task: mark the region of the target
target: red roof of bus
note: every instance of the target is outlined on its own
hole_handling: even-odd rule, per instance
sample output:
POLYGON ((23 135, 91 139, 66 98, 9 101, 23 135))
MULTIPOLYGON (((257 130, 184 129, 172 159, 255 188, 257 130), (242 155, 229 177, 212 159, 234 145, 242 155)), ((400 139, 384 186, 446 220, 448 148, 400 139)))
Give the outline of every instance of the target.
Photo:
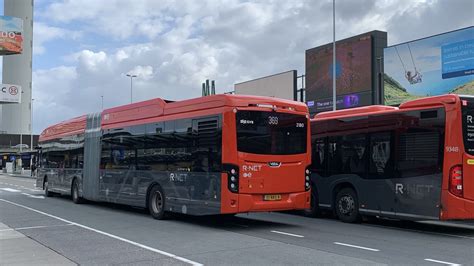
MULTIPOLYGON (((227 106, 230 107, 244 107, 261 105, 270 106, 275 106, 286 109, 291 108, 296 111, 308 113, 307 106, 303 103, 282 99, 269 97, 240 95, 227 95, 221 94, 173 102, 168 102, 159 98, 116 107, 107 109, 102 112, 102 126, 109 126, 115 124, 155 117, 165 116, 183 113, 203 110, 227 106)), ((40 134, 40 141, 43 141, 84 132, 86 124, 86 116, 81 116, 49 127, 40 134)))
POLYGON ((71 135, 83 133, 85 131, 86 123, 86 115, 78 117, 58 123, 47 128, 40 134, 39 140, 44 141, 52 139, 66 136, 71 135))
POLYGON ((441 105, 445 103, 455 103, 459 98, 459 96, 454 94, 449 94, 445 95, 422 98, 410 101, 403 103, 398 107, 385 106, 381 105, 376 105, 353 108, 319 113, 314 116, 313 120, 319 120, 339 118, 352 117, 357 116, 378 114, 383 113, 387 113, 399 110, 403 110, 421 107, 428 107, 432 106, 441 105))

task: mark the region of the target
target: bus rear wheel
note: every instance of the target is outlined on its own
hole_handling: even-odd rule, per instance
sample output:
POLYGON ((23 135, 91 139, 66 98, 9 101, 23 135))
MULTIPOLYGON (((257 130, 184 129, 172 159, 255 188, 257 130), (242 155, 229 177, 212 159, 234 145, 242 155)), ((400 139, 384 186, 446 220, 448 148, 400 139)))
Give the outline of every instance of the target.
POLYGON ((149 211, 151 215, 154 219, 161 220, 165 218, 165 208, 164 210, 165 203, 165 199, 163 191, 161 187, 157 185, 156 185, 151 188, 148 198, 148 205, 149 211))
POLYGON ((71 190, 71 194, 72 200, 75 204, 79 204, 83 202, 83 200, 79 195, 79 186, 77 181, 76 178, 73 182, 71 190))
POLYGON ((49 183, 47 178, 46 177, 43 183, 44 195, 47 197, 52 197, 53 195, 53 193, 49 191, 49 183))
POLYGON ((356 192, 350 188, 344 188, 338 192, 336 198, 335 211, 338 218, 343 222, 349 223, 353 223, 360 222, 361 218, 358 208, 358 200, 356 192))
POLYGON ((317 200, 317 196, 315 195, 315 191, 312 191, 311 194, 310 208, 308 209, 303 210, 303 215, 307 217, 319 217, 321 216, 321 212, 319 208, 319 205, 317 200))

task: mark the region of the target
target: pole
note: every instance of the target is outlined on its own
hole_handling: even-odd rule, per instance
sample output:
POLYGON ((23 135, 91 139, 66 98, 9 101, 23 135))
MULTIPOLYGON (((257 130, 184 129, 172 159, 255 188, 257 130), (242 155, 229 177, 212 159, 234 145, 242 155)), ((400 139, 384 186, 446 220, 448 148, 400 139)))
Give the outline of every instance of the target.
POLYGON ((133 103, 133 76, 131 76, 130 79, 130 98, 131 96, 130 100, 130 103, 133 103))
POLYGON ((104 108, 103 105, 103 95, 101 95, 101 108, 102 112, 104 108))
POLYGON ((334 112, 337 108, 336 101, 337 101, 336 96, 336 49, 335 26, 335 0, 333 0, 333 71, 332 76, 333 82, 332 87, 333 85, 333 110, 334 112))
POLYGON ((31 103, 30 118, 30 122, 31 120, 30 125, 30 151, 33 151, 33 103, 34 99, 32 97, 31 99, 31 103))
POLYGON ((133 78, 137 77, 137 75, 131 74, 126 74, 127 77, 130 77, 130 103, 133 103, 133 78))

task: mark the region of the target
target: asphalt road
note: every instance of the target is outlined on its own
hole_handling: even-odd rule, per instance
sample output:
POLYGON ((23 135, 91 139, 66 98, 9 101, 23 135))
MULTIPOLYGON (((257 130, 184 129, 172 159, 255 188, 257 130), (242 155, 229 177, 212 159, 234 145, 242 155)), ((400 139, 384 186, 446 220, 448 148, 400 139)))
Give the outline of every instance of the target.
POLYGON ((153 220, 145 210, 104 203, 89 203, 76 205, 67 197, 44 198, 43 191, 34 189, 34 180, 0 175, 0 222, 16 230, 77 264, 187 265, 191 264, 220 265, 307 265, 311 264, 364 265, 381 264, 398 265, 474 265, 474 225, 463 225, 432 223, 420 223, 380 220, 359 224, 346 224, 330 218, 316 219, 289 213, 271 213, 241 214, 231 218, 178 216, 162 221, 153 220))

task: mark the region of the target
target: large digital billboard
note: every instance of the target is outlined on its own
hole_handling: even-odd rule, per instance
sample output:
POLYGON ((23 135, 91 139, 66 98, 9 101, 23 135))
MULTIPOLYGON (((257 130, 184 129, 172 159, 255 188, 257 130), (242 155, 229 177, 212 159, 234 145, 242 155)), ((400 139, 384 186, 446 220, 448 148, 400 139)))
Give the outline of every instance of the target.
MULTIPOLYGON (((383 48, 386 47, 386 32, 376 31, 366 33, 336 42, 336 73, 337 109, 342 109, 368 105, 379 102, 376 98, 378 96, 376 80, 379 66, 375 63, 375 58, 382 54, 383 48)), ((306 101, 310 111, 312 114, 324 111, 332 110, 333 106, 332 99, 333 94, 332 85, 333 61, 332 43, 310 49, 306 51, 306 101)))
POLYGON ((405 101, 427 96, 453 93, 457 94, 474 95, 474 27, 466 28, 418 40, 387 47, 384 51, 384 92, 385 104, 390 105, 396 105, 405 101))
POLYGON ((23 20, 19 18, 8 16, 0 16, 0 55, 18 54, 22 52, 23 44, 23 35, 22 37, 23 29, 23 20))
POLYGON ((296 85, 297 71, 295 70, 285 72, 281 73, 259 78, 252 80, 239 83, 234 85, 234 90, 236 94, 242 94, 264 96, 274 97, 291 100, 296 100, 296 85))

